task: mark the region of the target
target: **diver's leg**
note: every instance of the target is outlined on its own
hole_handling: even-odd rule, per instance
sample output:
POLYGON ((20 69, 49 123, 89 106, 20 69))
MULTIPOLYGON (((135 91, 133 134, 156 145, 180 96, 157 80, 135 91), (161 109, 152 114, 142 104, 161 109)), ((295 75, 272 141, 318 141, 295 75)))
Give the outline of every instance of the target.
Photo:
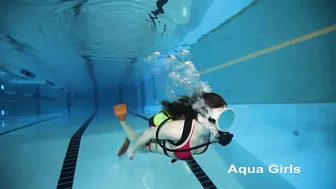
MULTIPOLYGON (((132 128, 130 128, 130 126, 127 125, 127 122, 124 128, 125 131, 126 133, 126 135, 128 133, 128 135, 127 136, 129 137, 125 139, 124 143, 123 144, 118 153, 118 156, 121 156, 126 153, 129 147, 131 141, 129 140, 130 137, 132 137, 132 143, 134 143, 137 138, 137 136, 136 133, 134 132, 134 130, 132 130, 132 128), (126 132, 126 130, 129 130, 126 132), (130 136, 128 136, 129 134, 130 136)), ((149 150, 149 146, 145 145, 142 147, 139 148, 139 152, 141 152, 141 153, 147 153, 151 151, 149 150)))
POLYGON ((137 137, 137 135, 133 128, 131 128, 129 124, 125 121, 123 121, 121 120, 120 122, 127 136, 127 137, 130 141, 130 142, 134 143, 136 141, 137 137))
MULTIPOLYGON (((165 127, 161 128, 159 133, 158 134, 158 138, 162 140, 166 140, 179 141, 182 135, 183 130, 182 129, 181 125, 183 125, 184 121, 180 120, 182 121, 176 121, 165 123, 165 127)), ((156 136, 158 127, 151 127, 148 129, 141 135, 138 138, 135 142, 132 149, 129 149, 134 153, 138 150, 143 148, 143 146, 150 142, 152 139, 156 139, 156 136)), ((195 120, 194 120, 192 124, 195 124, 195 120)))
POLYGON ((146 144, 150 143, 151 139, 153 139, 153 132, 158 128, 151 127, 141 135, 139 137, 134 143, 133 146, 130 147, 127 152, 127 157, 128 155, 129 159, 133 159, 134 155, 135 157, 135 152, 138 151, 144 152, 144 149, 149 148, 146 144))
MULTIPOLYGON (((128 124, 125 120, 127 112, 127 105, 125 104, 119 104, 113 107, 115 115, 119 119, 122 126, 127 136, 130 141, 130 142, 134 142, 137 138, 137 136, 135 132, 128 124)), ((124 142, 127 144, 127 141, 124 142)))
POLYGON ((122 156, 127 151, 130 144, 131 140, 133 141, 137 138, 136 134, 132 128, 126 123, 125 119, 127 111, 127 105, 125 104, 120 104, 113 107, 115 115, 119 119, 124 130, 127 136, 127 138, 125 139, 123 144, 118 152, 118 156, 122 156))
POLYGON ((135 142, 132 149, 129 149, 134 153, 138 150, 143 148, 146 144, 150 143, 151 139, 154 139, 155 133, 155 131, 158 129, 154 127, 152 127, 148 129, 141 135, 139 137, 135 142))

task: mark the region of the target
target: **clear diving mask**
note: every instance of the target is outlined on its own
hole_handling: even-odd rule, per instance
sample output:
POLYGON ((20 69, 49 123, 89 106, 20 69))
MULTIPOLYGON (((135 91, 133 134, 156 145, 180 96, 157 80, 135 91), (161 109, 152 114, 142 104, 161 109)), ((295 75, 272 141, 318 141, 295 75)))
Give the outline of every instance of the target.
POLYGON ((212 109, 212 113, 209 119, 210 122, 216 125, 217 129, 220 131, 227 131, 231 128, 234 123, 236 115, 233 109, 231 108, 215 108, 217 109, 212 109))
POLYGON ((208 120, 216 126, 219 134, 219 136, 217 139, 217 141, 220 145, 225 146, 229 144, 230 144, 234 135, 227 131, 233 126, 235 119, 235 113, 233 109, 229 108, 219 108, 217 109, 213 109, 212 114, 209 118, 208 120), (219 125, 219 118, 220 118, 221 122, 219 125))

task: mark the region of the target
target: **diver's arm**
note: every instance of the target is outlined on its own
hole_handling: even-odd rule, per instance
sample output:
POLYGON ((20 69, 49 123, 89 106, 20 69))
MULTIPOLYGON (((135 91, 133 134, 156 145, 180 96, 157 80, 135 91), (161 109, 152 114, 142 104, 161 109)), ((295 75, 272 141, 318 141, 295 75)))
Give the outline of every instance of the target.
POLYGON ((211 125, 204 125, 204 123, 202 125, 204 128, 205 133, 204 131, 203 136, 204 137, 209 138, 207 139, 211 142, 216 142, 218 137, 219 137, 219 133, 216 127, 211 125))
MULTIPOLYGON (((175 121, 167 123, 166 123, 160 130, 158 139, 163 140, 168 139, 174 141, 178 141, 180 138, 182 134, 181 124, 185 124, 184 123, 183 121, 175 121)), ((156 132, 158 127, 151 127, 142 134, 135 142, 131 150, 134 153, 148 143, 152 139, 156 140, 156 132)))
POLYGON ((217 129, 215 126, 210 126, 209 129, 210 136, 209 139, 210 142, 216 142, 218 140, 219 134, 218 130, 217 129))
POLYGON ((199 114, 198 115, 198 122, 203 126, 206 131, 207 131, 209 132, 204 132, 204 136, 209 138, 210 141, 213 142, 217 141, 217 139, 219 135, 218 131, 215 125, 208 121, 208 118, 205 117, 199 114), (210 138, 209 136, 210 133, 210 138))
POLYGON ((157 127, 152 127, 150 128, 143 133, 135 142, 132 148, 133 149, 129 149, 134 153, 139 149, 141 148, 149 142, 150 142, 151 139, 155 138, 156 128, 157 127))

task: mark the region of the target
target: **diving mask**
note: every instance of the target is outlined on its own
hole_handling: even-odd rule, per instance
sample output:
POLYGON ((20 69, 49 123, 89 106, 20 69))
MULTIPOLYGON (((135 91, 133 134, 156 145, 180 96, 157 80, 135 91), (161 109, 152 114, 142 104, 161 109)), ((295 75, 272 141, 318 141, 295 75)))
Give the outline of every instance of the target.
POLYGON ((232 139, 235 136, 229 132, 225 132, 228 131, 230 129, 233 124, 235 120, 235 112, 230 108, 225 108, 223 109, 213 109, 213 112, 211 116, 208 120, 216 126, 218 131, 219 135, 217 138, 217 141, 220 145, 225 146, 231 143, 232 139), (223 121, 219 125, 219 120, 220 116, 223 121))
POLYGON ((220 131, 228 131, 234 123, 235 119, 235 113, 233 109, 231 108, 215 108, 217 109, 212 109, 212 113, 208 120, 212 123, 216 125, 217 129, 220 131), (219 124, 219 119, 221 120, 219 124))

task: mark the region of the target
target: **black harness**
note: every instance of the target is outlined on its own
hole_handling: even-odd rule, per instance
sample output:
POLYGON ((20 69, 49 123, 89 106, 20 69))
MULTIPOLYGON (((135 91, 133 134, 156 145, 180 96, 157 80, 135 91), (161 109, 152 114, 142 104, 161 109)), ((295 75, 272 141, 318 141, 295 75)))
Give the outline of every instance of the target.
MULTIPOLYGON (((219 136, 216 142, 210 142, 210 132, 209 135, 209 139, 206 143, 199 145, 186 149, 170 149, 166 147, 167 143, 170 143, 171 145, 178 146, 183 144, 188 138, 191 132, 193 118, 186 118, 184 122, 184 126, 183 128, 182 135, 179 141, 177 142, 176 143, 170 140, 160 140, 159 137, 159 133, 164 124, 168 121, 173 119, 164 111, 163 112, 168 118, 161 123, 158 127, 156 133, 156 142, 163 150, 164 154, 170 157, 167 151, 172 152, 183 152, 190 151, 204 147, 217 142, 223 146, 224 146, 228 145, 231 141, 234 135, 228 132, 225 132, 219 131, 219 136)), ((154 116, 150 119, 150 123, 152 122, 154 126, 154 116)), ((215 123, 216 120, 209 118, 209 121, 215 123)), ((171 162, 173 163, 177 161, 177 159, 173 159, 171 162)))
MULTIPOLYGON (((158 145, 162 148, 165 155, 169 157, 168 151, 171 152, 184 152, 194 150, 211 144, 213 144, 209 141, 203 144, 186 149, 170 149, 166 147, 167 142, 175 146, 178 146, 182 144, 187 140, 192 128, 192 124, 193 118, 189 118, 185 119, 182 135, 180 140, 176 143, 170 140, 161 140, 159 138, 159 133, 162 127, 166 122, 170 120, 170 118, 169 118, 165 120, 158 126, 156 133, 156 141, 158 145), (161 141, 163 142, 161 144, 160 140, 161 141)), ((171 162, 173 163, 177 161, 177 159, 173 159, 171 162)))
MULTIPOLYGON (((174 146, 179 146, 183 144, 188 138, 191 132, 192 126, 192 118, 189 118, 185 119, 184 125, 181 138, 180 138, 178 142, 175 143, 174 141, 170 140, 160 140, 164 142, 161 144, 165 147, 163 147, 163 151, 169 158, 168 152, 166 151, 174 152, 178 152, 178 150, 172 150, 167 148, 166 146, 167 142, 174 146)), ((165 121, 160 124, 157 130, 156 135, 156 139, 159 145, 160 145, 160 141, 158 139, 159 131, 162 127, 164 123, 165 123, 170 119, 166 119, 165 121)), ((189 151, 189 149, 187 149, 183 151, 189 151)))

